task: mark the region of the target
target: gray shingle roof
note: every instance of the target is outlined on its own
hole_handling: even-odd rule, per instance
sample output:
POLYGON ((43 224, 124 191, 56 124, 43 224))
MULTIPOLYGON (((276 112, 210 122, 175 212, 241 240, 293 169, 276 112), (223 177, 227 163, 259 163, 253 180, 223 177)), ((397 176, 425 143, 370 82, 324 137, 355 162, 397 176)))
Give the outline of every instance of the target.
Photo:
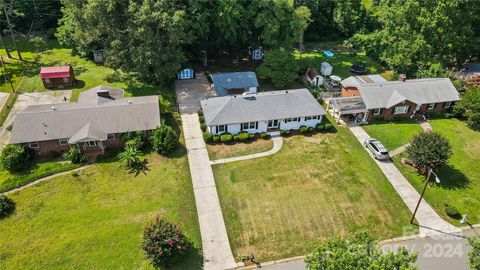
MULTIPOLYGON (((146 130, 150 130, 155 128, 160 125, 160 117, 158 96, 143 96, 137 97, 113 99, 107 102, 102 102, 98 104, 95 102, 85 102, 83 98, 75 103, 65 103, 27 106, 23 111, 16 114, 10 139, 10 143, 22 143, 34 141, 40 141, 65 138, 69 138, 75 142, 93 139, 97 140, 106 139, 107 133, 121 133, 129 131, 146 130)), ((94 88, 86 91, 92 91, 95 93, 99 89, 94 88)), ((87 93, 81 96, 86 97, 91 95, 91 93, 87 93)))
POLYGON ((255 94, 218 97, 211 97, 201 100, 201 106, 204 113, 206 124, 210 126, 255 121, 262 121, 305 116, 326 115, 325 111, 307 89, 298 89, 296 90, 278 91, 264 92, 255 94))
POLYGON ((224 96, 228 95, 227 90, 230 89, 235 89, 253 87, 258 87, 259 85, 256 76, 254 72, 233 72, 229 73, 215 73, 210 75, 212 79, 215 89, 217 96, 224 96))
POLYGON ((355 87, 359 90, 364 102, 368 109, 381 108, 389 108, 403 101, 407 100, 417 104, 422 104, 446 102, 459 100, 459 94, 449 78, 444 78, 412 79, 404 82, 400 81, 390 81, 382 82, 364 83, 353 76, 341 81, 342 85, 346 87, 355 87))

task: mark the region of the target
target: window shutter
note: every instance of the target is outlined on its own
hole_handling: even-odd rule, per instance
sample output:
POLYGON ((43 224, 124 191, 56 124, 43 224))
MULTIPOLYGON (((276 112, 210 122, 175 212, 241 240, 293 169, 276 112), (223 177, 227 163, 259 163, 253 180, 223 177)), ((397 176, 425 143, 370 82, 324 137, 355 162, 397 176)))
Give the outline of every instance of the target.
POLYGON ((218 126, 215 126, 215 133, 218 133, 218 126))
POLYGON ((407 113, 409 113, 410 112, 411 106, 408 106, 407 109, 407 113))
POLYGON ((301 117, 298 117, 297 120, 297 122, 300 122, 301 121, 301 117))
POLYGON ((258 129, 258 122, 255 122, 255 129, 258 129))
POLYGON ((241 131, 243 131, 243 123, 240 123, 241 131))
POLYGON ((225 132, 228 132, 228 124, 226 124, 225 127, 225 132))

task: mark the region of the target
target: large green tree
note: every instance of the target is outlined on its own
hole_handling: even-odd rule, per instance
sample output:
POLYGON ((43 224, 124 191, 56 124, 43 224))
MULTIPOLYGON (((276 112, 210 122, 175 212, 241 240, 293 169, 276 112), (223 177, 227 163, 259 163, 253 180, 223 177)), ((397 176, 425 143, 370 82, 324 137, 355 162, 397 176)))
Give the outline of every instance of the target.
POLYGON ((448 139, 437 132, 424 132, 417 135, 415 135, 410 144, 407 148, 407 152, 409 157, 412 161, 415 167, 420 173, 425 174, 430 170, 428 169, 437 170, 441 166, 446 165, 448 160, 452 154, 451 146, 449 143, 448 139))
POLYGON ((89 55, 92 49, 106 48, 106 64, 125 71, 138 73, 143 79, 154 82, 163 82, 174 77, 186 58, 182 47, 190 42, 191 38, 186 27, 188 23, 185 14, 186 7, 175 1, 161 0, 126 1, 120 0, 88 0, 84 1, 68 0, 63 0, 62 12, 64 16, 60 21, 57 36, 62 44, 73 46, 80 54, 89 55))
POLYGON ((357 0, 344 0, 340 1, 337 1, 336 5, 334 9, 333 19, 341 33, 345 36, 349 37, 356 33, 363 32, 367 32, 371 26, 370 17, 367 10, 362 2, 357 0))
POLYGON ((257 70, 259 76, 269 78, 274 86, 280 89, 284 88, 286 86, 291 82, 298 78, 298 72, 299 68, 291 51, 282 49, 269 51, 266 55, 264 61, 257 70))
POLYGON ((376 241, 369 235, 365 232, 359 232, 349 239, 332 239, 323 244, 317 246, 305 259, 307 265, 307 269, 314 270, 334 270, 357 269, 384 270, 382 269, 403 269, 401 270, 417 269, 414 264, 416 260, 416 254, 410 254, 406 248, 401 247, 395 252, 391 252, 384 254, 378 246, 376 241))
POLYGON ((480 130, 480 88, 471 86, 467 89, 460 100, 455 104, 454 109, 455 112, 466 119, 469 127, 475 130, 480 130))

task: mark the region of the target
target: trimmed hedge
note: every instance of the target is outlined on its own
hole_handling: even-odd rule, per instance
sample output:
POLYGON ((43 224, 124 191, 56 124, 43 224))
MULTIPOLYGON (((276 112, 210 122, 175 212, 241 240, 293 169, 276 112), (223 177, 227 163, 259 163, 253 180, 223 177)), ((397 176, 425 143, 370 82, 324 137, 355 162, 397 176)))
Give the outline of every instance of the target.
POLYGON ((7 197, 4 195, 0 195, 0 219, 2 219, 9 216, 10 215, 15 211, 15 206, 16 208, 15 202, 11 199, 7 197))
POLYGON ((233 141, 233 136, 229 133, 224 133, 220 135, 220 141, 224 143, 229 143, 233 141))
POLYGON ((239 140, 242 141, 246 141, 250 139, 250 134, 246 132, 242 132, 238 134, 239 140))
POLYGON ((220 136, 218 135, 213 135, 213 142, 219 142, 220 140, 220 136))
POLYGON ((202 131, 205 132, 207 129, 207 125, 205 123, 201 123, 200 126, 202 131))
POLYGON ((249 139, 255 139, 255 134, 249 134, 249 139))
POLYGON ((444 210, 447 215, 452 218, 457 219, 461 217, 461 216, 457 208, 452 205, 445 203, 444 206, 444 210))
POLYGON ((331 131, 331 130, 333 126, 331 123, 325 123, 324 126, 324 130, 327 131, 331 131))
POLYGON ((239 136, 238 135, 234 135, 233 138, 234 141, 239 141, 239 136))
POLYGON ((281 136, 288 136, 291 132, 291 130, 281 130, 280 133, 281 136))
POLYGON ((201 124, 204 124, 205 122, 205 117, 203 116, 199 116, 199 120, 201 124))
POLYGON ((260 135, 261 138, 265 139, 269 139, 270 138, 270 134, 266 132, 262 132, 260 135))
POLYGON ((303 125, 301 127, 300 125, 299 131, 302 133, 307 133, 309 130, 307 126, 303 125))
POLYGON ((316 130, 320 132, 324 130, 324 124, 322 123, 318 123, 316 126, 316 130))
POLYGON ((209 132, 204 132, 203 134, 203 138, 205 142, 210 143, 213 141, 213 134, 209 132))
POLYGON ((199 117, 204 115, 202 110, 198 110, 197 113, 199 117))

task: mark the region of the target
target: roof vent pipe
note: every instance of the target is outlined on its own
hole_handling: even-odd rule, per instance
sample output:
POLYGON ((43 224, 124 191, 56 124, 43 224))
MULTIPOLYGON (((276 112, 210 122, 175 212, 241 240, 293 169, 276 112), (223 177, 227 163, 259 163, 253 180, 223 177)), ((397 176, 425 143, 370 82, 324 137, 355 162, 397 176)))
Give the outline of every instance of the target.
POLYGON ((288 90, 286 90, 285 93, 288 93, 288 90))
POLYGON ((54 111, 57 109, 55 108, 57 107, 53 106, 50 108, 54 111))
POLYGON ((128 105, 129 104, 132 104, 132 101, 131 100, 127 100, 128 105))

